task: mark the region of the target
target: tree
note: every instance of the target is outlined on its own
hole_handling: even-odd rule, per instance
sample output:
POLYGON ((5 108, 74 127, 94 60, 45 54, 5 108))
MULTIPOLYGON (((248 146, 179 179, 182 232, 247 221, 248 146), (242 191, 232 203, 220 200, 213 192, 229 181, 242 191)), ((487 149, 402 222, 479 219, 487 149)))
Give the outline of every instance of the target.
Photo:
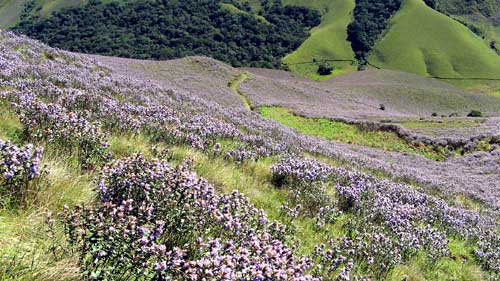
POLYGON ((332 66, 327 62, 322 62, 324 63, 319 64, 317 72, 320 75, 329 75, 333 73, 334 67, 332 66))

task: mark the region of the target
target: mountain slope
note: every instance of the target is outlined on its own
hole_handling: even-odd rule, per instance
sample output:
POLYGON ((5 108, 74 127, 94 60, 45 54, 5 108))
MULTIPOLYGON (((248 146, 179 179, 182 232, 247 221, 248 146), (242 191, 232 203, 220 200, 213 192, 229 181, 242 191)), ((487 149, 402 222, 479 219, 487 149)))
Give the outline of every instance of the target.
MULTIPOLYGON (((289 5, 302 5, 317 9, 323 13, 323 16, 321 25, 313 29, 310 36, 297 50, 286 57, 284 61, 292 71, 313 78, 317 77, 316 73, 317 65, 312 63, 313 59, 322 60, 354 60, 354 54, 349 42, 347 40, 347 25, 351 22, 352 12, 355 4, 354 0, 318 0, 314 1, 294 0, 289 0, 284 2, 289 5)), ((332 65, 345 69, 353 69, 348 62, 331 62, 332 65)))
POLYGON ((465 77, 500 78, 500 57, 485 45, 483 41, 464 26, 457 22, 425 5, 422 0, 406 0, 402 8, 392 20, 391 26, 384 38, 375 46, 374 51, 369 59, 371 63, 383 68, 401 70, 426 76, 461 78, 465 77))
MULTIPOLYGON (((88 3, 88 0, 0 0, 0 28, 9 28, 15 26, 21 19, 24 10, 28 16, 35 16, 46 17, 55 12, 65 8, 74 7, 88 3), (28 9, 25 10, 26 6, 28 9)), ((101 2, 122 1, 120 0, 106 0, 101 2)))

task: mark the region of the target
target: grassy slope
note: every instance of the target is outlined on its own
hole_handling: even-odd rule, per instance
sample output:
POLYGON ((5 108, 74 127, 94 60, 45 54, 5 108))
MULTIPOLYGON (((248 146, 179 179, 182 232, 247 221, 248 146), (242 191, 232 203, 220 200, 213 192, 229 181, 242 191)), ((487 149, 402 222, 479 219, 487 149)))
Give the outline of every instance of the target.
POLYGON ((410 145, 404 140, 400 138, 395 134, 390 132, 376 131, 368 131, 360 129, 359 127, 341 122, 323 118, 308 118, 296 115, 290 112, 286 108, 278 107, 262 107, 258 110, 263 116, 277 121, 289 127, 293 128, 306 135, 314 136, 330 140, 361 145, 370 147, 379 148, 390 151, 395 151, 403 153, 411 153, 420 154, 431 159, 438 160, 444 160, 444 155, 426 147, 418 147, 410 145))
MULTIPOLYGON (((19 21, 25 4, 29 2, 29 0, 0 0, 0 28, 9 28, 15 26, 19 21)), ((86 4, 89 0, 35 0, 38 5, 42 8, 40 10, 34 9, 33 14, 36 14, 37 16, 46 17, 52 13, 60 10, 66 8, 73 7, 86 4)), ((125 0, 103 0, 104 3, 116 1, 127 1, 125 0)))
POLYGON ((14 25, 18 22, 19 18, 21 15, 24 5, 28 0, 0 0, 0 28, 6 28, 10 27, 14 25))
POLYGON ((231 4, 227 3, 221 3, 221 6, 225 9, 232 13, 236 14, 240 14, 249 15, 253 16, 258 20, 265 23, 270 23, 264 17, 256 14, 252 14, 248 12, 241 10, 235 6, 231 4))
MULTIPOLYGON (((352 60, 354 56, 350 43, 347 40, 347 26, 351 21, 352 11, 355 5, 354 0, 316 0, 312 1, 296 0, 285 0, 284 3, 288 5, 298 5, 305 6, 319 10, 323 15, 322 24, 311 31, 311 36, 294 52, 285 57, 284 62, 289 65, 292 71, 308 77, 318 79, 316 72, 317 68, 316 64, 296 64, 304 62, 312 62, 313 58, 320 60, 324 59, 343 60, 352 60)), ((333 75, 355 68, 349 63, 334 63, 330 63, 338 68, 333 75)))
MULTIPOLYGON (((76 256, 62 249, 65 245, 61 228, 56 228, 54 233, 47 232, 48 228, 43 222, 48 211, 55 213, 61 211, 64 205, 91 204, 94 197, 95 174, 84 173, 75 165, 74 158, 56 154, 57 150, 49 149, 43 161, 50 171, 48 180, 51 183, 38 194, 38 202, 25 210, 0 209, 0 280, 75 280, 79 278, 76 256)), ((213 184, 220 192, 229 193, 235 190, 245 193, 258 208, 262 208, 271 219, 282 220, 279 206, 289 198, 286 188, 276 189, 270 182, 269 168, 276 159, 269 158, 239 165, 227 161, 221 157, 212 157, 184 146, 170 146, 172 164, 178 164, 188 157, 194 160, 196 172, 213 184)), ((406 263, 396 267, 389 274, 386 280, 400 280, 407 275, 412 280, 480 280, 485 277, 470 255, 470 248, 461 241, 452 241, 450 245, 451 257, 442 258, 435 262, 429 260, 423 256, 418 256, 406 263), (460 258, 466 257, 464 264, 460 258)), ((305 254, 312 251, 316 243, 321 243, 332 237, 344 235, 344 225, 349 217, 340 220, 330 226, 327 231, 319 231, 314 228, 315 221, 311 218, 300 217, 294 221, 297 231, 295 237, 301 242, 298 252, 305 254)), ((116 157, 126 157, 135 153, 141 153, 150 158, 152 144, 146 136, 137 136, 111 135, 110 140, 111 149, 116 157)), ((0 127, 0 136, 14 136, 22 127, 14 114, 1 105, 0 124, 9 123, 9 126, 0 127)))
POLYGON ((465 77, 500 78, 500 58, 493 50, 489 49, 483 41, 464 26, 448 17, 433 10, 424 4, 423 0, 406 0, 401 11, 397 13, 391 22, 391 28, 384 37, 375 47, 374 52, 370 58, 370 62, 381 67, 391 69, 397 69, 426 76, 455 77, 465 77))

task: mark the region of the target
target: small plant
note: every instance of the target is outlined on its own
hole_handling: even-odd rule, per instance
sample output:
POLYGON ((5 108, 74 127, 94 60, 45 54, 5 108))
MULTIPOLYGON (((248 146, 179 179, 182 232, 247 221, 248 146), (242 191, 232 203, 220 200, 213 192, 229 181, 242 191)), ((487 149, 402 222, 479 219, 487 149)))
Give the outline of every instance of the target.
POLYGON ((439 115, 435 112, 434 112, 430 115, 433 117, 437 117, 439 115))
POLYGON ((469 117, 482 117, 482 112, 478 110, 471 110, 471 112, 466 116, 469 117))
POLYGON ((386 108, 384 104, 380 104, 379 107, 380 110, 385 111, 386 108))

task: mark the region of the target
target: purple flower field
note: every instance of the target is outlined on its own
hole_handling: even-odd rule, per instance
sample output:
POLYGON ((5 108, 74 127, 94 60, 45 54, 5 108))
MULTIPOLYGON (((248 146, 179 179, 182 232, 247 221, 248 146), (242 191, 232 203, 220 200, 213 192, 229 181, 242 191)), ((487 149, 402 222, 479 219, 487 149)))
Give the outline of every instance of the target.
MULTIPOLYGON (((464 259, 478 267, 485 279, 499 280, 500 270, 500 147, 494 144, 489 150, 451 157, 439 162, 420 156, 336 142, 307 136, 247 109, 227 85, 241 72, 210 59, 197 57, 165 62, 150 62, 76 54, 50 48, 36 41, 0 30, 0 107, 16 114, 20 128, 20 143, 0 139, 0 208, 21 208, 43 187, 51 184, 47 177, 49 170, 40 163, 52 154, 75 159, 80 170, 95 178, 92 204, 67 206, 55 216, 49 232, 59 232, 63 241, 57 248, 74 258, 79 277, 94 280, 380 280, 390 276, 391 272, 419 257, 431 263, 454 258, 454 244, 463 243, 464 259), (121 158, 114 154, 111 143, 116 136, 142 136, 152 143, 166 147, 179 147, 244 170, 253 164, 265 166, 265 182, 286 199, 280 210, 254 203, 254 194, 227 193, 195 172, 193 159, 176 164, 161 156, 152 157, 136 154, 121 158), (301 248, 300 227, 310 228, 322 239, 308 251, 301 248), (470 207, 455 200, 459 194, 477 206, 470 207)), ((358 87, 352 89, 354 99, 343 97, 321 104, 321 99, 328 99, 328 83, 333 83, 336 91, 345 89, 347 81, 316 83, 271 76, 256 70, 241 87, 254 106, 273 105, 287 106, 306 116, 344 118, 346 122, 369 122, 353 110, 366 111, 366 117, 377 113, 378 96, 362 103, 358 87), (339 102, 339 114, 332 113, 334 102, 339 102), (318 96, 308 99, 314 91, 318 96)), ((409 138, 431 143, 443 142, 473 145, 477 133, 436 138, 397 126, 392 129, 409 138)), ((498 119, 492 116, 478 133, 498 139, 498 119)), ((383 116, 405 117, 419 113, 404 114, 402 109, 385 111, 383 116)), ((432 90, 447 88, 450 93, 471 98, 437 82, 432 90)), ((371 84, 363 76, 359 83, 371 84)))

